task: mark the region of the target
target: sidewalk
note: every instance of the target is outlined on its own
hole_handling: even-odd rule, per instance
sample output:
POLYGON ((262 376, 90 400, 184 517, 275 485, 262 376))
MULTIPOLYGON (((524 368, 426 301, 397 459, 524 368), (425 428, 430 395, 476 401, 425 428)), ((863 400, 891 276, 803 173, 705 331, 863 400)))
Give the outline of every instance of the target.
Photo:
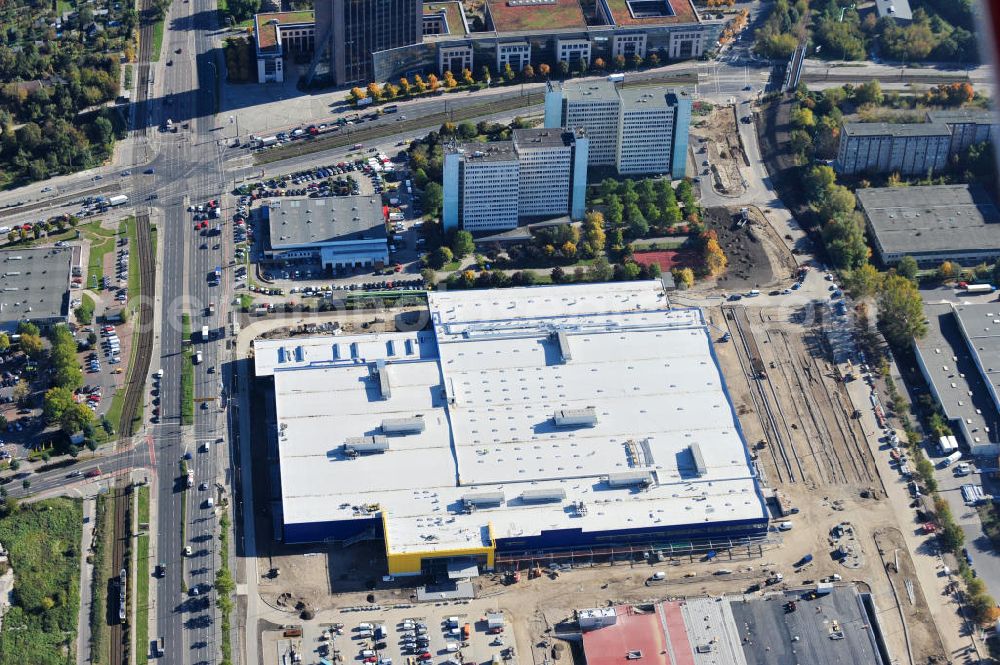
MULTIPOLYGON (((949 654, 964 652, 970 645, 980 647, 968 634, 959 614, 959 605, 954 595, 945 593, 945 586, 956 579, 952 575, 946 576, 943 571, 944 563, 934 536, 918 535, 915 512, 910 506, 911 500, 906 487, 906 481, 898 474, 894 477, 890 464, 889 447, 880 450, 879 440, 882 432, 876 419, 870 395, 878 389, 871 389, 865 381, 859 379, 846 384, 849 396, 854 407, 861 411, 861 423, 866 434, 865 439, 875 460, 887 494, 886 499, 891 502, 929 607, 930 612, 942 641, 949 654)), ((898 387, 904 385, 897 366, 892 362, 890 366, 890 375, 898 387)), ((852 372, 857 372, 857 368, 848 362, 838 367, 842 376, 852 372)))
POLYGON ((76 654, 76 665, 84 665, 91 662, 90 651, 91 634, 90 629, 90 616, 92 601, 92 589, 93 567, 88 560, 88 556, 92 549, 96 499, 92 496, 84 498, 82 507, 83 519, 81 544, 80 579, 79 589, 80 597, 78 612, 78 620, 76 654))

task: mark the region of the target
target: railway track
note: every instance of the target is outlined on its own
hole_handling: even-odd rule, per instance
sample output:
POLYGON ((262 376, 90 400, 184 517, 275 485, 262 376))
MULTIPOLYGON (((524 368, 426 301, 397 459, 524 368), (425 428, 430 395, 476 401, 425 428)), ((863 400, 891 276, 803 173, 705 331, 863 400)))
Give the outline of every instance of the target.
MULTIPOLYGON (((118 426, 119 437, 115 447, 120 451, 130 450, 135 429, 134 419, 142 398, 151 358, 153 338, 153 293, 155 285, 155 258, 153 254, 148 213, 136 216, 137 251, 139 262, 139 307, 133 320, 136 331, 131 362, 124 389, 125 393, 122 412, 118 426)), ((131 464, 127 464, 115 480, 112 490, 113 540, 111 567, 115 571, 130 571, 131 506, 132 496, 130 477, 131 464)), ((132 595, 126 581, 130 575, 121 575, 114 594, 109 593, 109 607, 116 607, 114 612, 109 611, 110 629, 110 665, 129 665, 131 658, 131 614, 128 610, 128 600, 132 595)), ((133 117, 138 124, 136 135, 144 138, 147 134, 149 64, 151 57, 152 32, 151 0, 142 0, 140 8, 141 26, 139 43, 137 102, 133 117)))
POLYGON ((770 440, 769 449, 774 460, 779 482, 793 483, 804 479, 805 475, 800 461, 793 451, 790 456, 787 444, 788 437, 788 425, 780 411, 776 414, 771 402, 777 404, 777 397, 767 377, 762 358, 756 340, 750 330, 745 307, 723 307, 724 315, 733 337, 738 339, 738 349, 742 348, 746 361, 737 353, 741 365, 757 395, 752 397, 766 437, 770 440))

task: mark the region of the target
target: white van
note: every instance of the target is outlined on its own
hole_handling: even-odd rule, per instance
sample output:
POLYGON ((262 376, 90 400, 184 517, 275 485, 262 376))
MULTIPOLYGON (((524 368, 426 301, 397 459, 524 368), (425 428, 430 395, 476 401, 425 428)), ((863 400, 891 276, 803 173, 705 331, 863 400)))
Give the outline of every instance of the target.
POLYGON ((745 294, 745 297, 756 297, 760 295, 760 291, 756 289, 752 289, 745 294))

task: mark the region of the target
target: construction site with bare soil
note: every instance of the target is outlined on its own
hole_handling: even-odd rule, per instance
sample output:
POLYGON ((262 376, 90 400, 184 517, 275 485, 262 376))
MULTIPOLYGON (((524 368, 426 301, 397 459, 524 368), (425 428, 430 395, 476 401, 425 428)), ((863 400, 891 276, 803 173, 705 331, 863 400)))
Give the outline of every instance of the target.
MULTIPOLYGON (((827 304, 749 307, 728 304, 702 310, 713 337, 712 347, 773 520, 767 537, 742 547, 704 551, 631 547, 609 553, 571 552, 506 563, 473 579, 469 592, 456 594, 453 587, 426 585, 426 578, 386 575, 388 549, 380 537, 363 533, 348 543, 290 545, 272 541, 257 564, 259 597, 275 616, 257 627, 294 626, 303 633, 294 648, 350 659, 368 649, 383 657, 408 662, 416 653, 408 636, 367 637, 367 624, 444 626, 443 643, 429 642, 434 651, 450 659, 455 650, 468 662, 501 658, 508 662, 547 664, 558 658, 601 663, 590 651, 580 617, 608 611, 628 627, 625 617, 662 614, 666 627, 675 609, 671 641, 681 614, 695 612, 704 597, 749 604, 752 609, 726 609, 718 620, 718 631, 732 630, 733 660, 674 660, 659 656, 657 662, 814 663, 945 663, 946 652, 927 600, 936 593, 922 589, 904 532, 919 527, 888 498, 876 454, 880 432, 866 427, 844 379, 868 380, 868 376, 846 377, 833 358, 844 329, 827 304), (845 624, 872 634, 838 652, 845 624), (854 615, 830 599, 853 593, 868 614, 854 615), (814 660, 800 659, 810 652, 808 634, 811 614, 820 624, 814 660), (473 626, 471 637, 449 636, 454 617, 473 626), (506 632, 488 642, 497 632, 486 616, 499 612, 506 618, 506 632), (782 608, 770 617, 767 607, 782 608)), ((755 242, 750 261, 767 269, 749 277, 758 285, 786 278, 794 265, 755 242)), ((701 646, 694 622, 680 623, 694 653, 722 654, 722 642, 701 646)), ((265 400, 260 409, 261 428, 271 417, 265 400)), ((258 534, 274 530, 262 515, 258 534)), ((732 226, 731 247, 743 229, 732 226)), ((734 211, 719 209, 719 224, 734 211)), ((289 648, 282 632, 273 639, 289 648)))

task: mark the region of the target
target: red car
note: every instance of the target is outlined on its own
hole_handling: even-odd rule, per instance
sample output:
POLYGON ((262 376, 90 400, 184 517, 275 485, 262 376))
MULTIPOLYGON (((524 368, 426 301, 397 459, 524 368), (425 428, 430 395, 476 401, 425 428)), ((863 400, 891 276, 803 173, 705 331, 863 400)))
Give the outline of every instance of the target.
POLYGON ((423 652, 416 657, 420 660, 426 661, 431 659, 432 655, 428 652, 423 652))
POLYGON ((375 656, 370 656, 365 658, 363 662, 368 663, 376 663, 379 659, 375 656))

